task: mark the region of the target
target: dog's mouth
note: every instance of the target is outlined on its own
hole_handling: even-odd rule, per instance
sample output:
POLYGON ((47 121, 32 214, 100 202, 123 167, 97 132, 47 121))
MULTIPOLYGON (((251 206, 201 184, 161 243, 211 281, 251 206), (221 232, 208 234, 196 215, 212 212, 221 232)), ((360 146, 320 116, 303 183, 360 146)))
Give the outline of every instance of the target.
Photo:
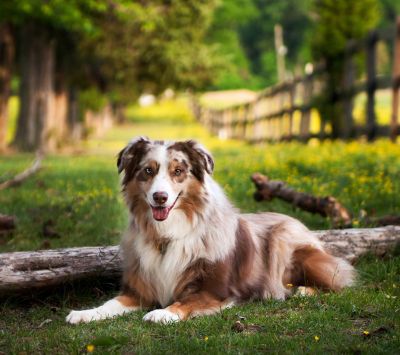
POLYGON ((167 219, 171 210, 173 209, 179 197, 180 197, 181 193, 179 193, 176 199, 173 204, 169 207, 163 206, 151 206, 153 217, 155 220, 159 221, 163 221, 167 219))

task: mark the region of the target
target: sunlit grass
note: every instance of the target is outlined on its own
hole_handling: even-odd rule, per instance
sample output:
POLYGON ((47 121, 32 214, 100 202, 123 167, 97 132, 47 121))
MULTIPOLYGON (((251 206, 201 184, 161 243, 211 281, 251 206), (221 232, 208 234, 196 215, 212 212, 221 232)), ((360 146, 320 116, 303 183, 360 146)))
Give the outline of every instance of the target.
MULTIPOLYGON (((294 208, 286 203, 278 200, 258 204, 253 199, 254 188, 249 176, 258 170, 274 179, 280 179, 299 190, 322 196, 334 195, 357 217, 361 209, 378 216, 399 212, 400 180, 400 146, 383 139, 371 144, 357 141, 349 143, 312 140, 309 144, 285 143, 254 146, 231 140, 218 140, 192 119, 185 100, 163 101, 151 107, 131 107, 128 111, 128 121, 125 125, 114 127, 103 138, 89 139, 78 153, 47 157, 40 172, 18 188, 5 190, 0 193, 0 213, 14 214, 18 219, 18 228, 13 234, 0 237, 0 251, 34 250, 46 247, 52 248, 91 245, 108 245, 117 243, 127 223, 127 213, 120 196, 115 156, 133 136, 144 135, 154 138, 173 139, 196 138, 212 151, 215 159, 215 178, 224 188, 227 194, 242 211, 277 211, 297 217, 312 229, 330 228, 329 221, 294 208), (59 237, 53 238, 43 235, 43 225, 50 220, 59 237)), ((215 315, 165 327, 142 322, 143 311, 113 320, 75 326, 65 324, 64 318, 69 310, 95 306, 113 296, 118 288, 102 281, 67 288, 61 287, 52 294, 41 296, 34 295, 27 301, 8 299, 0 305, 0 351, 7 353, 84 353, 93 346, 94 353, 135 353, 139 354, 180 353, 350 353, 396 353, 400 346, 399 336, 400 258, 389 256, 385 259, 366 258, 357 265, 360 275, 357 286, 340 294, 324 294, 305 299, 293 298, 285 302, 267 301, 238 306, 215 315), (237 333, 231 328, 240 315, 246 318, 243 322, 262 326, 261 331, 249 334, 237 333), (373 336, 375 329, 386 327, 384 332, 373 336), (51 321, 39 327, 47 318, 51 321)), ((0 157, 0 182, 29 166, 33 155, 16 154, 0 157)))

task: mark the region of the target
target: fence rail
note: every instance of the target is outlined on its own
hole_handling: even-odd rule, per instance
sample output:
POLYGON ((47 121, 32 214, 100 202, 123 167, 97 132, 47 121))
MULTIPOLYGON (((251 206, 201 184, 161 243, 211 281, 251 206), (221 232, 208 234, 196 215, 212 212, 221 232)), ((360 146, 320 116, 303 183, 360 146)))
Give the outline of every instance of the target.
MULTIPOLYGON (((400 81, 400 17, 398 17, 394 28, 383 31, 379 30, 371 31, 364 40, 348 42, 344 54, 344 75, 342 87, 331 95, 330 101, 340 103, 342 112, 340 126, 339 138, 345 139, 362 136, 367 136, 370 141, 378 136, 389 136, 395 141, 398 131, 398 120, 400 81), (375 109, 376 105, 376 92, 383 89, 391 89, 392 95, 392 100, 390 124, 384 125, 378 125, 375 109), (388 42, 393 40, 393 63, 390 75, 380 75, 377 71, 377 47, 379 42, 388 42), (361 93, 366 93, 366 119, 364 125, 356 124, 353 115, 355 97, 361 93), (356 81, 354 58, 358 53, 365 53, 365 63, 364 80, 356 81)), ((322 139, 332 137, 332 132, 327 128, 326 120, 319 118, 319 127, 316 131, 311 129, 311 111, 316 108, 319 95, 324 92, 327 72, 324 64, 320 64, 310 73, 265 89, 259 93, 253 101, 228 107, 223 109, 212 109, 201 105, 197 99, 193 99, 193 111, 197 119, 213 133, 221 138, 232 138, 246 140, 250 142, 295 140, 306 141, 313 137, 322 139)))

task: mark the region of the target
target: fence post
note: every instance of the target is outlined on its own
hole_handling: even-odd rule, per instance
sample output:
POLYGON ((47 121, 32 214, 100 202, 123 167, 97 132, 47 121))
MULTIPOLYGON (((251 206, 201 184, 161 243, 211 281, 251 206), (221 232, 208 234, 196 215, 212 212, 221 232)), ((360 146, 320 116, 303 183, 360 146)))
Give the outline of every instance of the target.
POLYGON ((397 137, 398 131, 398 120, 399 102, 400 80, 400 16, 398 16, 396 21, 396 25, 394 43, 393 73, 392 78, 393 82, 392 97, 392 110, 390 134, 392 142, 395 142, 397 137))
MULTIPOLYGON (((296 88, 297 85, 295 81, 294 81, 290 84, 289 89, 289 129, 288 136, 289 140, 292 140, 293 132, 293 124, 294 108, 295 104, 296 88)), ((282 123, 283 121, 283 116, 282 118, 282 123)))
POLYGON ((250 111, 251 113, 250 106, 251 108, 251 103, 247 103, 249 104, 244 104, 243 109, 243 118, 241 122, 242 126, 241 132, 240 133, 240 137, 242 140, 246 140, 246 132, 248 120, 250 119, 250 111))
POLYGON ((303 108, 301 116, 300 129, 300 139, 303 141, 307 141, 307 139, 310 134, 310 127, 311 107, 311 103, 313 88, 312 76, 309 74, 307 74, 303 82, 303 95, 302 102, 303 108))
POLYGON ((367 41, 366 51, 367 77, 367 81, 366 85, 367 91, 367 136, 369 141, 373 140, 376 134, 376 123, 375 102, 376 80, 376 45, 378 37, 376 31, 372 31, 368 34, 367 41))
MULTIPOLYGON (((346 51, 345 56, 345 61, 343 83, 343 90, 342 94, 343 100, 343 112, 344 116, 343 129, 343 135, 345 139, 349 139, 353 135, 354 125, 353 114, 354 96, 353 92, 354 78, 354 65, 352 55, 349 51, 346 51)), ((375 115, 375 112, 372 113, 375 115)), ((375 121, 375 118, 372 119, 375 121)), ((375 81, 375 75, 374 78, 375 81)))

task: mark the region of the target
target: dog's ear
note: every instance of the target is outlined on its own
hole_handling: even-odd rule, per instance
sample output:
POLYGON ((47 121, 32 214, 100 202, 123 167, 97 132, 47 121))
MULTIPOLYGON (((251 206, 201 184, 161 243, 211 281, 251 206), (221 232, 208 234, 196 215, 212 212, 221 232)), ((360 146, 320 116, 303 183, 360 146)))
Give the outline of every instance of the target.
POLYGON ((210 175, 213 173, 214 169, 214 160, 210 152, 201 144, 196 141, 192 140, 185 142, 188 144, 200 155, 203 161, 204 168, 210 175))
POLYGON ((120 173, 128 167, 131 163, 136 161, 138 163, 143 154, 147 151, 148 145, 151 141, 146 137, 138 137, 133 139, 132 139, 126 147, 120 151, 118 155, 117 162, 118 173, 120 173))

